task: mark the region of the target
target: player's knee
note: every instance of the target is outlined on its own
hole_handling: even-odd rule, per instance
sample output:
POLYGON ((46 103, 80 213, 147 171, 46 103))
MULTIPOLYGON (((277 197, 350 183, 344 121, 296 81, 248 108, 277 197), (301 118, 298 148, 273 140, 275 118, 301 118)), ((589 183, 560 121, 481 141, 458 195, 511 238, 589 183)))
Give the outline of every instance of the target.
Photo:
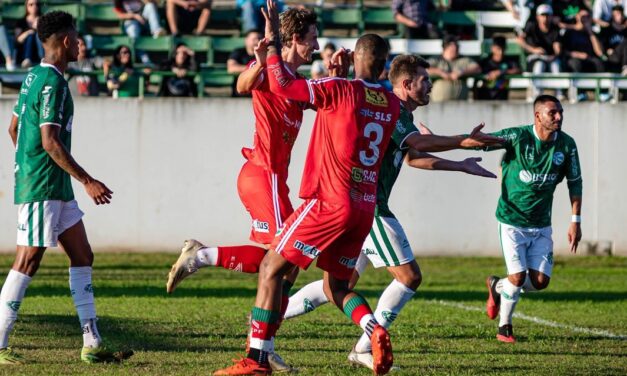
POLYGON ((37 271, 40 265, 43 255, 43 251, 40 252, 32 250, 32 251, 19 252, 12 266, 12 269, 26 275, 33 276, 37 271))
POLYGON ((538 290, 542 290, 547 288, 549 284, 551 278, 543 274, 539 274, 539 275, 532 279, 531 282, 536 289, 538 290))
POLYGON ((397 276, 397 280, 410 289, 417 290, 420 285, 422 281, 422 276, 420 271, 411 270, 413 271, 405 273, 401 276, 397 276))
POLYGON ((519 287, 523 285, 525 281, 526 277, 526 272, 522 272, 520 273, 512 274, 508 275, 508 280, 514 285, 519 287))

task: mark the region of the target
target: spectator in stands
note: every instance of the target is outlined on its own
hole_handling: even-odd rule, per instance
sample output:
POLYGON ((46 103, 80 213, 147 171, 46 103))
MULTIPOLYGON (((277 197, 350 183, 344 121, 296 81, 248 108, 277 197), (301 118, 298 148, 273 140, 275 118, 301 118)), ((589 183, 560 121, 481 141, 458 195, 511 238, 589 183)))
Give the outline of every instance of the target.
POLYGON ((613 17, 614 9, 617 5, 618 6, 622 7, 624 16, 624 11, 627 6, 627 0, 595 0, 594 2, 592 16, 593 22, 599 25, 604 28, 609 26, 613 17))
POLYGON ((133 39, 138 38, 146 27, 154 37, 165 35, 165 31, 161 26, 157 7, 156 0, 114 0, 114 8, 118 16, 123 22, 125 31, 128 36, 133 39))
POLYGON ((612 10, 612 16, 609 23, 601 29, 599 36, 600 41, 603 47, 606 56, 610 56, 618 45, 624 40, 627 33, 627 24, 623 6, 621 5, 616 5, 612 10))
POLYGON ((199 35, 203 34, 209 22, 212 2, 212 0, 166 0, 166 15, 170 31, 173 35, 184 34, 190 34, 199 35))
POLYGON ((506 46, 506 39, 502 36, 494 36, 491 48, 491 54, 480 61, 481 71, 484 77, 475 81, 476 82, 475 99, 500 100, 508 100, 508 89, 509 81, 506 77, 506 75, 516 74, 520 73, 520 68, 516 60, 505 56, 506 46))
POLYGON ((481 68, 476 62, 469 58, 459 56, 459 45, 456 37, 448 36, 443 39, 443 51, 440 57, 429 59, 430 67, 428 70, 429 75, 440 77, 434 82, 431 94, 431 99, 435 102, 453 99, 467 99, 468 93, 465 77, 477 74, 481 72, 481 68))
POLYGON ((114 97, 137 97, 139 94, 139 86, 141 73, 136 71, 133 66, 133 61, 130 47, 121 44, 115 51, 112 63, 105 63, 103 67, 106 80, 106 84, 110 94, 114 97))
POLYGON ((624 76, 627 76, 627 38, 625 38, 613 51, 608 60, 608 65, 609 69, 613 72, 617 72, 624 76))
POLYGON ((2 20, 0 16, 0 53, 4 59, 5 67, 8 71, 12 71, 15 69, 15 65, 12 47, 10 43, 7 35, 5 26, 1 23, 2 20))
POLYGON ((428 21, 428 10, 432 0, 392 0, 392 9, 394 12, 394 17, 397 22, 405 26, 405 37, 412 39, 427 39, 438 38, 438 36, 432 25, 428 21))
POLYGON ((26 9, 25 16, 16 23, 15 28, 17 61, 21 63, 21 67, 26 68, 30 67, 34 64, 38 64, 44 55, 43 47, 37 35, 36 30, 38 20, 41 14, 40 4, 38 0, 26 0, 25 5, 26 9))
MULTIPOLYGON (((535 19, 529 20, 523 32, 518 36, 518 42, 527 53, 527 64, 533 74, 539 74, 549 71, 552 73, 561 73, 561 62, 559 58, 562 51, 560 40, 560 29, 553 17, 553 11, 551 6, 544 4, 537 7, 535 19)), ((534 85, 530 94, 527 99, 532 100, 540 94, 536 86, 534 85)), ((561 90, 557 90, 556 96, 563 98, 563 94, 561 90)))
POLYGON ((311 69, 311 77, 314 79, 318 79, 328 77, 329 73, 327 67, 329 66, 332 55, 336 52, 336 46, 330 42, 325 45, 323 49, 320 53, 321 60, 316 60, 312 62, 311 69))
POLYGON ((79 36, 78 41, 79 55, 78 53, 77 61, 68 63, 68 73, 73 76, 76 83, 76 91, 72 86, 71 89, 72 93, 75 93, 81 96, 99 96, 99 87, 97 77, 90 75, 80 75, 81 72, 93 72, 102 68, 103 64, 103 59, 100 57, 92 57, 84 38, 85 37, 79 36))
MULTIPOLYGON (((261 12, 261 8, 266 6, 266 0, 237 0, 236 3, 237 8, 241 10, 241 14, 242 30, 264 30, 265 24, 265 20, 261 12)), ((278 11, 281 12, 284 7, 284 2, 281 0, 277 0, 276 3, 278 11)))
MULTIPOLYGON (((234 50, 229 57, 227 61, 227 72, 230 74, 236 75, 232 88, 232 96, 240 96, 237 92, 236 88, 237 76, 245 70, 249 62, 255 58, 254 53, 254 48, 263 36, 259 30, 254 29, 248 31, 245 36, 245 47, 234 50)), ((244 96, 251 96, 249 94, 244 96)))
POLYGON ((559 26, 563 29, 567 29, 572 28, 576 21, 576 17, 580 10, 584 9, 589 10, 588 6, 584 0, 552 0, 552 9, 553 7, 555 17, 558 22, 559 26))
POLYGON ((602 46, 597 37, 592 30, 592 20, 588 9, 581 9, 576 16, 576 22, 571 28, 566 30, 563 36, 563 47, 567 65, 570 71, 577 73, 582 72, 589 72, 596 73, 604 71, 604 64, 601 58, 603 54, 602 46))
POLYGON ((518 22, 516 29, 516 31, 520 33, 526 25, 529 19, 533 19, 535 16, 535 10, 537 7, 545 2, 545 0, 501 0, 501 2, 505 7, 512 15, 518 22))
POLYGON ((159 96, 185 97, 197 97, 197 88, 193 77, 188 73, 195 73, 198 71, 194 56, 194 52, 183 43, 178 43, 173 52, 173 57, 162 65, 161 70, 173 72, 176 75, 172 77, 165 77, 160 88, 159 96))

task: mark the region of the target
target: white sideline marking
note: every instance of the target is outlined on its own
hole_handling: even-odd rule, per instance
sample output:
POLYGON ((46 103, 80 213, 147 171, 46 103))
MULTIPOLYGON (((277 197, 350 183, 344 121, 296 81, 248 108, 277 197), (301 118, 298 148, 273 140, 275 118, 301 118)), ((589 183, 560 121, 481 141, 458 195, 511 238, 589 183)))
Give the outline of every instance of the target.
MULTIPOLYGON (((623 340, 627 339, 626 335, 615 334, 608 331, 597 329, 574 326, 547 320, 532 316, 530 316, 520 313, 514 313, 513 316, 520 319, 533 322, 542 325, 556 328, 567 329, 576 332, 578 332, 598 336, 614 339, 618 339, 623 340)), ((427 302, 435 303, 450 307, 454 307, 468 311, 479 312, 484 312, 484 308, 475 307, 452 301, 436 300, 427 300, 427 302)))

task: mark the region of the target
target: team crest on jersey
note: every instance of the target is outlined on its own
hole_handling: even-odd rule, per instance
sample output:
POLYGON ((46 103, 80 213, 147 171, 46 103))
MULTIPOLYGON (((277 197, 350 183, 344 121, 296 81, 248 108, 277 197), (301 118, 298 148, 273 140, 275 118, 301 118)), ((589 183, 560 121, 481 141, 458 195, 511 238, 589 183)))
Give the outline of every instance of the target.
POLYGON ((30 87, 32 83, 36 78, 37 77, 35 74, 31 73, 29 73, 25 79, 24 81, 24 85, 27 87, 30 87))
POLYGON ((557 166, 560 166, 564 161, 565 157, 564 154, 560 152, 555 152, 552 159, 553 163, 557 166))
POLYGON ((382 92, 377 91, 366 88, 365 87, 365 92, 366 102, 367 102, 376 106, 387 107, 388 103, 386 95, 382 92))

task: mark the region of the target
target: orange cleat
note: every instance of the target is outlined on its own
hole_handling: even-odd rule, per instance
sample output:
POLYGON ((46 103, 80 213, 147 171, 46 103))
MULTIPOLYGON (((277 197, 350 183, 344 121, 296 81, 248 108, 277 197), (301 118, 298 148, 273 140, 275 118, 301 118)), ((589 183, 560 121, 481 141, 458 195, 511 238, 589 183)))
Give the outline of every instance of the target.
POLYGON ((371 339, 373 362, 373 370, 375 375, 384 375, 389 372, 393 364, 393 360, 392 347, 390 337, 387 331, 384 327, 377 325, 374 329, 370 339, 371 339))
POLYGON ((498 316, 500 308, 500 295, 496 291, 496 285, 499 280, 499 278, 495 276, 491 276, 487 278, 486 283, 488 290, 488 297, 486 305, 486 312, 488 317, 493 320, 498 316))
POLYGON ((252 359, 247 358, 243 358, 238 360, 233 360, 235 364, 231 366, 221 370, 216 371, 212 374, 215 376, 224 375, 222 376, 231 375, 229 376, 238 375, 242 376, 245 375, 271 375, 273 370, 267 365, 261 365, 252 359))

